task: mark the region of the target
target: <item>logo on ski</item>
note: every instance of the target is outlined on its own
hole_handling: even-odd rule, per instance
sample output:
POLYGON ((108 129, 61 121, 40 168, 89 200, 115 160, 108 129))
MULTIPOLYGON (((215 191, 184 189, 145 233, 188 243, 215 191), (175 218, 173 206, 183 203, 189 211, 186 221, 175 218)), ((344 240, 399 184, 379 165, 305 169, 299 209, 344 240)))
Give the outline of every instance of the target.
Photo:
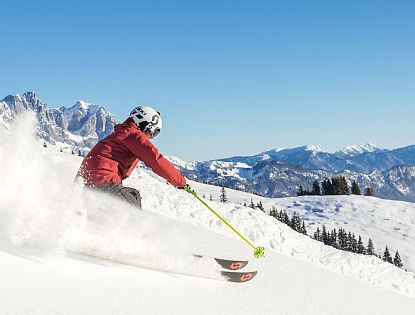
POLYGON ((239 283, 247 282, 251 280, 256 276, 257 272, 258 271, 246 272, 245 272, 225 271, 221 271, 221 275, 225 277, 226 281, 232 282, 239 283))
POLYGON ((238 262, 234 262, 230 264, 229 269, 232 270, 237 270, 242 268, 246 265, 243 262, 239 261, 238 262))
POLYGON ((246 273, 248 274, 243 274, 240 278, 241 281, 243 282, 248 281, 252 279, 253 275, 252 273, 246 273))

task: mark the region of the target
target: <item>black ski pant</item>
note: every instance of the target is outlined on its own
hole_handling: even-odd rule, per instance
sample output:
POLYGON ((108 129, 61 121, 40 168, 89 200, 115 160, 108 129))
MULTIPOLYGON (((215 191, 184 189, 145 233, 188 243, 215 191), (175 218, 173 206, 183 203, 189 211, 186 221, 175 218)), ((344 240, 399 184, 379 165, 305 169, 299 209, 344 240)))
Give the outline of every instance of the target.
POLYGON ((141 197, 139 192, 137 189, 130 187, 124 187, 121 182, 120 184, 109 184, 102 187, 97 188, 104 192, 109 193, 127 202, 140 209, 142 208, 141 197))

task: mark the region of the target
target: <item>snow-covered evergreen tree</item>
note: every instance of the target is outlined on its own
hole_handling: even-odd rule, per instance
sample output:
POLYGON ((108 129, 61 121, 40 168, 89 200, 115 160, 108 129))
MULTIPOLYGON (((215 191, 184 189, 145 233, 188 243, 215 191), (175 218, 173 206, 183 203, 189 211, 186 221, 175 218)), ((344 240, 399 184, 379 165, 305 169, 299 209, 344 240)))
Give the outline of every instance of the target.
POLYGON ((403 267, 403 264, 400 256, 398 252, 398 249, 395 254, 395 256, 393 260, 393 264, 398 267, 401 268, 403 267))
POLYGON ((298 214, 296 213, 294 213, 291 219, 290 226, 290 227, 296 231, 301 233, 302 229, 301 228, 301 220, 298 214))
POLYGON ((314 234, 314 239, 318 241, 321 241, 321 234, 320 229, 318 226, 314 234))
POLYGON ((227 203, 225 202, 229 202, 228 201, 225 188, 223 186, 221 189, 220 200, 220 202, 227 203))
POLYGON ((305 235, 307 235, 307 232, 304 221, 302 223, 301 229, 301 233, 305 235))
POLYGON ((328 235, 326 230, 325 225, 323 225, 322 230, 321 241, 325 244, 327 245, 328 243, 328 235))
POLYGON ((314 180, 313 183, 312 190, 311 194, 314 195, 321 195, 321 190, 319 182, 316 180, 314 180))
POLYGON ((365 196, 373 196, 373 192, 372 188, 368 187, 365 189, 365 196))
POLYGON ((393 261, 393 260, 390 254, 388 247, 386 245, 385 250, 386 251, 384 251, 382 259, 387 262, 391 263, 392 265, 393 261))
POLYGON ((351 188, 351 193, 354 195, 361 195, 361 191, 359 185, 356 180, 353 180, 351 188))
POLYGON ((357 245, 357 253, 361 254, 365 254, 366 252, 366 250, 363 244, 361 236, 359 234, 357 245))
POLYGON ((368 255, 375 255, 374 247, 373 242, 369 237, 366 253, 368 255))
POLYGON ((297 191, 297 196, 304 196, 305 194, 305 193, 304 189, 302 185, 300 185, 297 191))

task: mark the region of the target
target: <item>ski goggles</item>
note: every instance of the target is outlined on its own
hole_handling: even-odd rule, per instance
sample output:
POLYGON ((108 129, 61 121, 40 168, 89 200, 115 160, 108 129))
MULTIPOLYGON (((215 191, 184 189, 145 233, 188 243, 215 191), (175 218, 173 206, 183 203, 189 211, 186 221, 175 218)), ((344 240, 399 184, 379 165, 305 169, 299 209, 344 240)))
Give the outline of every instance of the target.
POLYGON ((148 136, 148 137, 152 139, 158 136, 161 130, 161 129, 157 127, 158 128, 146 128, 145 132, 148 136))
POLYGON ((154 138, 158 136, 161 130, 160 128, 156 128, 150 135, 153 139, 154 138))

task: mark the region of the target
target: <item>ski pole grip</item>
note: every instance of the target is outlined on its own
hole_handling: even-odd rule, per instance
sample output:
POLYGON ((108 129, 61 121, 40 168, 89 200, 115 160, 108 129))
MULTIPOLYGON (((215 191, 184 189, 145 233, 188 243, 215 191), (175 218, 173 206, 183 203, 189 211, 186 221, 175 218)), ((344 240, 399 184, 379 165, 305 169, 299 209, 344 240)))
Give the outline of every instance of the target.
POLYGON ((193 192, 192 192, 189 184, 187 184, 183 186, 183 189, 187 192, 193 194, 193 192))

